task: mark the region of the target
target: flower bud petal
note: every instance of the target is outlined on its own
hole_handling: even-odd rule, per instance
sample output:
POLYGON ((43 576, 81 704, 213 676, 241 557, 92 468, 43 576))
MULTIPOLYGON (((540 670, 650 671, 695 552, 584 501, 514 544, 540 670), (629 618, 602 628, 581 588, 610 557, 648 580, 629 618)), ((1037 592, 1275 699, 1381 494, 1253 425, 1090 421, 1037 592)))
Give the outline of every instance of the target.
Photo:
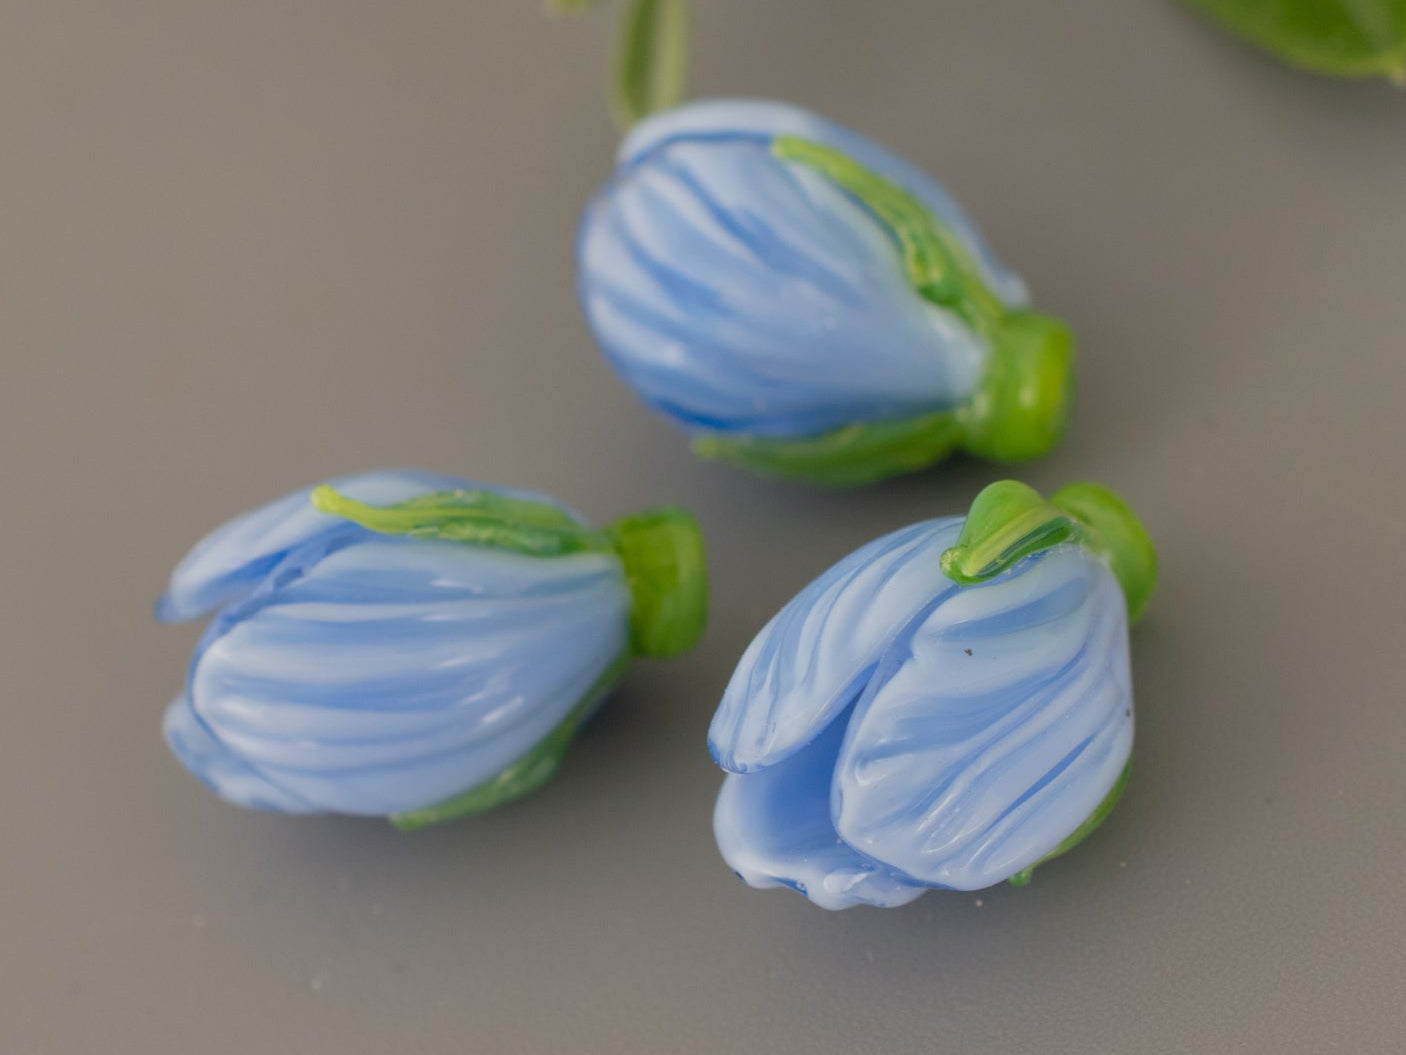
POLYGON ((895 632, 935 599, 955 589, 940 570, 940 554, 957 540, 964 520, 958 516, 914 524, 861 547, 813 581, 772 618, 746 650, 728 685, 709 732, 709 746, 720 767, 736 772, 750 772, 772 766, 810 742, 856 699, 895 632))
MULTIPOLYGON (((157 605, 158 618, 168 622, 189 620, 246 595, 293 549, 325 533, 346 525, 342 519, 319 513, 308 503, 309 488, 304 488, 223 524, 200 541, 174 570, 167 592, 157 605)), ((434 491, 481 486, 461 478, 416 470, 389 470, 346 476, 331 482, 339 492, 369 504, 389 504, 434 491)), ((506 492, 540 501, 555 501, 535 492, 506 492)))
POLYGON ((726 863, 754 888, 790 887, 824 908, 838 909, 860 904, 893 907, 912 901, 924 892, 927 887, 857 852, 839 838, 831 819, 831 778, 846 723, 835 722, 812 743, 764 772, 745 776, 733 774, 726 777, 715 808, 714 827, 720 851, 726 863))
POLYGON ((723 100, 689 104, 642 121, 622 144, 616 171, 586 209, 578 236, 579 297, 592 332, 613 367, 646 403, 688 432, 697 455, 830 486, 853 486, 928 465, 959 449, 1004 462, 1045 454, 1064 432, 1073 357, 1070 333, 1057 319, 1027 311, 1024 285, 997 263, 955 201, 923 171, 864 138, 799 108, 763 101, 723 100))
POLYGON ((384 816, 428 807, 490 777, 522 755, 561 722, 598 678, 627 649, 629 596, 618 559, 607 553, 585 553, 548 559, 436 540, 362 534, 360 538, 313 559, 297 549, 286 559, 295 572, 260 594, 216 623, 193 661, 189 690, 193 710, 217 740, 274 786, 323 810, 384 816))
POLYGON ((163 736, 169 747, 186 769, 227 801, 248 808, 287 813, 317 813, 317 807, 271 783, 214 737, 191 710, 188 696, 182 694, 168 705, 162 724, 163 736))
POLYGON ((1100 559, 1073 542, 1033 555, 990 582, 965 588, 943 601, 888 651, 855 711, 835 771, 835 821, 841 837, 861 851, 928 884, 962 890, 985 888, 1037 863, 1081 825, 1119 780, 1131 749, 1133 727, 1125 603, 1118 582, 1100 559))
POLYGON ((907 189, 974 250, 986 281, 1011 308, 1025 306, 1029 296, 1023 281, 999 262, 959 203, 925 170, 875 142, 835 122, 797 106, 778 101, 747 99, 700 100, 657 114, 635 126, 621 143, 618 157, 621 164, 631 164, 663 145, 674 141, 734 135, 788 136, 819 143, 848 155, 867 168, 907 189))

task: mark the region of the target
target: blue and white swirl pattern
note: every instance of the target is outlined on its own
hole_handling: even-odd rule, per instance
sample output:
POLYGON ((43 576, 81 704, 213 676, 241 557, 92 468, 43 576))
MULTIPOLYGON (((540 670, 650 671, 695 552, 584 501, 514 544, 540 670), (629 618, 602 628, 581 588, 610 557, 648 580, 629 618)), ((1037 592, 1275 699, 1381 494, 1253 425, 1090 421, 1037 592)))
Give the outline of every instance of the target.
POLYGON ((589 323, 612 365, 645 401, 686 429, 778 437, 809 436, 856 422, 889 420, 951 408, 968 400, 980 380, 989 349, 958 318, 923 299, 910 287, 890 233, 858 202, 815 170, 774 157, 770 147, 778 136, 796 136, 840 151, 915 195, 968 246, 987 285, 1012 309, 1026 303, 1023 283, 997 263, 955 201, 923 171, 857 134, 798 108, 774 102, 721 100, 689 104, 642 121, 621 145, 616 172, 585 212, 578 241, 579 294, 589 323))
MULTIPOLYGON (((158 611, 166 619, 185 619, 224 604, 195 651, 185 691, 168 709, 164 733, 181 762, 222 796, 241 805, 284 811, 388 815, 429 807, 492 777, 526 753, 564 719, 628 647, 630 597, 620 560, 607 552, 543 558, 437 539, 382 535, 312 509, 303 490, 214 531, 177 569, 158 611)), ((336 490, 359 501, 385 505, 441 489, 484 489, 563 507, 546 496, 423 473, 386 472, 334 480, 336 490)))
POLYGON ((1126 608, 1120 585, 1100 558, 1072 542, 1032 555, 985 584, 957 588, 938 571, 937 555, 956 540, 962 520, 929 521, 881 538, 840 562, 780 611, 745 653, 711 727, 710 748, 728 775, 715 810, 715 830, 724 859, 753 887, 790 886, 826 908, 903 904, 930 887, 970 890, 991 886, 1039 862, 1080 826, 1115 786, 1131 752, 1133 725, 1126 608))

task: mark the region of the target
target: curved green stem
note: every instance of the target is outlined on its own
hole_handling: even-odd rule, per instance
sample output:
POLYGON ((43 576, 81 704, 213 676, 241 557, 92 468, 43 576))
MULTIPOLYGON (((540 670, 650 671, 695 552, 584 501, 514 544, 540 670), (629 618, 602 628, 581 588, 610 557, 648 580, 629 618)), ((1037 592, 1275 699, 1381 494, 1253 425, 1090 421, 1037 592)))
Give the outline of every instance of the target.
POLYGON ((610 97, 612 115, 622 133, 645 116, 677 105, 686 94, 689 62, 690 14, 687 0, 629 0, 622 13, 617 47, 612 74, 610 97))
POLYGON ((686 510, 668 506, 624 517, 600 531, 584 526, 554 505, 504 496, 493 492, 464 490, 436 492, 384 507, 371 506, 342 495, 326 484, 311 491, 310 502, 318 511, 342 517, 378 533, 412 535, 509 550, 531 556, 550 557, 586 552, 611 553, 619 558, 632 595, 631 642, 632 653, 662 658, 679 654, 695 644, 706 622, 707 600, 706 560, 699 526, 686 510))

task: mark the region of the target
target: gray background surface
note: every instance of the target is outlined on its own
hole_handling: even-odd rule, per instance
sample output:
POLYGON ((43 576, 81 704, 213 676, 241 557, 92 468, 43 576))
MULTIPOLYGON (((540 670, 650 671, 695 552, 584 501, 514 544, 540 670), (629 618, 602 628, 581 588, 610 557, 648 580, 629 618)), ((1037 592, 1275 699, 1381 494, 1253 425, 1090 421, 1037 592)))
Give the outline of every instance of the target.
POLYGON ((608 169, 615 138, 598 95, 610 18, 550 23, 532 1, 4 4, 0 44, 0 463, 6 495, 0 521, 0 906, 0 1049, 12 1053, 829 1052, 1400 1052, 1406 1027, 1406 648, 1403 385, 1406 381, 1406 94, 1291 74, 1162 0, 700 3, 696 92, 784 96, 866 131, 934 170, 972 210, 999 251, 1081 335, 1081 401, 1068 443, 1022 475, 1042 490, 1088 476, 1123 490, 1161 544, 1163 586, 1133 640, 1140 737, 1126 800, 1096 837, 1023 890, 929 895, 903 910, 827 913, 790 894, 749 891, 717 859, 709 819, 718 777, 703 747, 706 724, 735 658, 766 617, 818 571, 863 541, 914 519, 959 510, 999 471, 970 461, 855 493, 820 493, 693 461, 676 433, 641 409, 594 352, 573 300, 570 248, 578 208, 608 169), (712 544, 715 617, 700 649, 673 664, 640 663, 545 792, 486 817, 406 837, 375 821, 257 815, 220 804, 177 767, 156 732, 199 629, 155 626, 148 607, 188 544, 222 519, 307 482, 378 465, 416 465, 547 489, 603 518, 664 500, 691 505, 712 544))

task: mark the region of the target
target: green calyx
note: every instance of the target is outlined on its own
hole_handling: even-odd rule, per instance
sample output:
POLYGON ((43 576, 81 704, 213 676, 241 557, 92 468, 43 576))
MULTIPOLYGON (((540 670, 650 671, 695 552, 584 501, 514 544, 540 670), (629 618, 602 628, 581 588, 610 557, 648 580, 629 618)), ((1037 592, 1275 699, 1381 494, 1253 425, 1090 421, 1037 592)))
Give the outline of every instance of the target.
POLYGON ((1112 571, 1122 587, 1128 609, 1130 622, 1136 621, 1144 612, 1155 590, 1158 572, 1158 561, 1154 544, 1138 517, 1114 491, 1095 483, 1085 482, 1065 486, 1051 497, 1051 504, 1067 513, 1080 525, 1080 542, 1088 548, 1106 557, 1112 571))
POLYGON ((1076 542, 1105 559, 1122 588, 1131 622, 1143 613, 1156 585, 1157 569, 1156 551, 1144 527, 1128 506, 1112 491, 1095 483, 1077 483, 1059 490, 1047 501, 1028 486, 1011 479, 990 484, 975 498, 957 543, 941 555, 941 567, 946 577, 963 586, 989 581, 1029 555, 1066 542, 1076 542))
POLYGON ((707 585, 706 562, 701 533, 692 515, 677 507, 661 507, 617 520, 604 530, 622 561, 633 600, 631 615, 631 645, 635 654, 661 658, 673 657, 690 649, 700 637, 707 618, 707 585))
POLYGON ((999 463, 1016 463, 1044 455, 1061 439, 1067 423, 1074 358, 1073 336, 1063 321, 1033 311, 1009 310, 986 284, 967 245, 912 194, 838 151, 804 139, 782 136, 772 142, 774 157, 815 169, 849 193, 888 230, 899 252, 908 283, 928 302, 955 315, 989 346, 985 376, 966 404, 949 409, 892 421, 858 422, 815 436, 776 437, 703 432, 693 438, 694 453, 762 472, 829 486, 853 486, 924 468, 959 450, 999 463))
POLYGON ((962 428, 962 448, 970 454, 999 463, 1018 463, 1045 455, 1056 445, 1064 433, 1068 417, 1074 358, 1073 336, 1066 325, 1056 318, 1033 312, 1017 311, 1005 315, 992 334, 992 352, 983 382, 968 403, 953 412, 962 428))
POLYGON ((325 484, 312 490, 309 501, 320 512, 340 516, 376 533, 409 535, 502 549, 534 557, 557 557, 580 553, 612 553, 620 559, 632 596, 630 622, 632 654, 664 658, 682 653, 696 642, 706 621, 707 577, 701 534, 692 516, 682 509, 666 507, 628 516, 600 530, 582 525, 552 504, 508 497, 489 491, 465 490, 436 492, 384 507, 371 506, 342 495, 325 484))
POLYGON ((1012 886, 1021 887, 1028 885, 1033 877, 1035 868, 1066 853, 1083 841, 1109 816, 1120 799, 1128 781, 1131 763, 1127 763, 1123 769, 1113 787, 1086 820, 1051 851, 1032 865, 1010 876, 1007 880, 1012 886))

